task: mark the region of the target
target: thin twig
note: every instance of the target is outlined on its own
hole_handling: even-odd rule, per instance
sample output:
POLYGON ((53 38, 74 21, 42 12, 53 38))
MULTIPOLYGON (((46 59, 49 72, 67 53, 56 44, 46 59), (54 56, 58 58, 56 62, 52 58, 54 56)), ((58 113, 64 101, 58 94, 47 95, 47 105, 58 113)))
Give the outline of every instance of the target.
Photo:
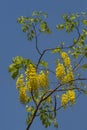
POLYGON ((35 27, 33 23, 32 25, 34 30, 36 43, 36 49, 39 55, 41 55, 41 53, 38 47, 38 41, 36 40, 38 40, 35 27))
POLYGON ((52 48, 48 48, 44 50, 43 51, 40 56, 36 66, 36 69, 38 69, 39 64, 42 58, 46 52, 51 51, 57 49, 68 49, 73 47, 74 45, 73 43, 72 45, 64 47, 60 47, 52 48))
POLYGON ((31 95, 34 102, 37 107, 37 103, 35 99, 32 91, 31 90, 31 95))
POLYGON ((84 58, 84 56, 82 56, 77 64, 74 66, 73 71, 77 70, 80 64, 84 58))

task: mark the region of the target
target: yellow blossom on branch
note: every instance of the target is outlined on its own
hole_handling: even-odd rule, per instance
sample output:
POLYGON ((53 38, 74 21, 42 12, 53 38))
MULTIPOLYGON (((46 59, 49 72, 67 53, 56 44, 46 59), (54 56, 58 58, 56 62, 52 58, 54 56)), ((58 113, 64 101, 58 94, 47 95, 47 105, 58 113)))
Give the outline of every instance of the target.
POLYGON ((61 106, 63 106, 63 107, 67 106, 68 102, 68 95, 66 94, 62 94, 61 99, 61 106))
POLYGON ((48 74, 43 72, 44 71, 40 71, 40 73, 38 75, 39 86, 43 88, 45 88, 49 85, 48 74))
POLYGON ((26 104, 28 100, 28 98, 26 92, 26 87, 21 87, 19 90, 19 99, 21 103, 26 104))
POLYGON ((36 68, 31 64, 29 64, 28 68, 27 68, 25 73, 26 75, 26 84, 29 91, 36 90, 38 89, 38 79, 36 71, 36 68))
POLYGON ((66 107, 69 102, 71 103, 71 105, 75 103, 76 95, 75 96, 75 91, 73 90, 68 90, 67 92, 61 95, 61 105, 64 107, 66 107))
POLYGON ((22 73, 18 78, 16 82, 16 88, 19 89, 21 88, 19 87, 24 87, 25 85, 24 81, 24 77, 22 73))
POLYGON ((64 64, 67 68, 70 64, 70 59, 67 53, 66 52, 62 52, 61 55, 62 58, 64 62, 64 64))
POLYGON ((68 54, 65 52, 61 52, 61 56, 64 60, 67 56, 68 58, 68 54))
POLYGON ((73 82, 74 78, 73 72, 72 71, 68 72, 62 79, 61 81, 64 85, 64 83, 68 83, 69 81, 69 83, 72 82, 73 82))
POLYGON ((67 93, 69 100, 71 104, 75 103, 76 96, 75 95, 75 91, 73 90, 68 90, 67 93))
POLYGON ((61 78, 65 75, 65 69, 63 64, 59 63, 58 64, 56 68, 56 77, 60 79, 61 78))

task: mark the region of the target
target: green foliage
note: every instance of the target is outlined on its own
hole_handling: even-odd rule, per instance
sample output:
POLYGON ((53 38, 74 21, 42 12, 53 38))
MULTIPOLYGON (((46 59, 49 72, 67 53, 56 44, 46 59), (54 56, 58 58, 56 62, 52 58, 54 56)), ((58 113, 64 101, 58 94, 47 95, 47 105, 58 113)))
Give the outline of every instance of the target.
MULTIPOLYGON (((73 33, 75 29, 77 33, 77 35, 73 36, 73 40, 72 40, 70 45, 65 44, 65 42, 60 43, 57 47, 52 48, 48 48, 44 50, 41 52, 38 47, 37 43, 39 35, 42 34, 51 34, 52 32, 48 25, 48 22, 46 22, 47 15, 45 12, 39 11, 34 11, 31 17, 26 17, 22 16, 17 19, 17 21, 22 27, 22 31, 27 34, 27 39, 31 42, 34 38, 35 40, 36 48, 35 48, 37 52, 39 55, 39 59, 37 60, 37 64, 32 63, 31 59, 26 59, 20 56, 17 56, 12 59, 12 64, 9 65, 8 70, 10 72, 12 79, 16 79, 18 75, 23 72, 24 73, 27 67, 28 68, 30 63, 31 64, 36 68, 31 67, 32 69, 31 73, 27 71, 29 74, 27 79, 26 77, 27 85, 26 82, 23 82, 23 78, 25 79, 26 76, 22 78, 21 77, 18 86, 19 85, 21 81, 24 86, 28 91, 24 93, 24 91, 22 91, 22 96, 26 96, 24 98, 28 97, 28 101, 25 105, 27 114, 26 124, 30 127, 35 117, 39 116, 41 121, 45 128, 46 128, 53 124, 55 128, 59 128, 56 120, 57 116, 57 114, 56 116, 58 110, 63 107, 64 108, 68 107, 68 105, 64 106, 61 106, 60 102, 60 95, 69 90, 74 90, 74 89, 78 92, 75 94, 82 92, 87 95, 87 90, 83 87, 87 85, 85 83, 84 85, 82 81, 84 78, 79 81, 81 77, 80 69, 86 70, 87 69, 87 65, 86 61, 82 66, 81 61, 83 60, 79 58, 82 58, 80 57, 87 58, 87 30, 86 28, 87 24, 86 13, 84 12, 73 14, 74 13, 68 14, 70 15, 65 14, 62 16, 63 20, 63 23, 57 25, 56 28, 58 30, 66 30, 67 33, 73 33), (64 76, 65 80, 65 82, 68 74, 68 78, 75 79, 77 80, 73 81, 66 82, 63 85, 61 82, 64 78, 60 76, 59 79, 54 79, 56 76, 54 70, 49 69, 48 67, 49 60, 47 61, 43 60, 43 57, 49 50, 52 57, 52 54, 58 53, 59 55, 54 55, 56 56, 55 61, 57 65, 62 62, 62 65, 68 62, 70 62, 66 68, 64 65, 64 70, 63 69, 61 70, 61 65, 58 69, 58 72, 60 68, 60 74, 63 71, 65 72, 63 76, 64 76), (44 85, 44 82, 48 83, 48 78, 46 81, 45 77, 48 76, 43 74, 48 74, 48 72, 44 73, 43 70, 47 70, 46 69, 53 74, 52 76, 53 81, 51 82, 49 79, 49 85, 42 88, 38 85, 42 79, 44 85), (30 76, 34 78, 31 78, 32 79, 34 79, 32 83, 35 85, 33 90, 31 85, 30 84, 30 76), (42 69, 42 75, 41 76, 39 72, 41 72, 40 69, 42 69), (79 28, 80 23, 82 25, 80 29, 79 28), (69 53, 71 57, 66 56, 69 53), (62 57, 60 59, 58 59, 58 56, 62 57), (74 61, 73 65, 71 65, 71 62, 72 62, 74 61), (38 90, 35 86, 39 86, 38 90), (62 56, 61 55, 62 52, 64 52, 62 56), (56 105, 60 103, 60 106, 56 105), (57 96, 55 95, 59 95, 58 99, 57 96), (79 75, 76 74, 79 72, 79 75), (38 67, 40 66, 41 68, 38 67), (72 74, 74 73, 75 75, 72 74)), ((72 106, 73 103, 69 104, 72 106)), ((41 86, 43 86, 42 83, 41 86)), ((52 60, 51 63, 52 65, 52 60)), ((55 71, 57 70, 56 68, 55 71)), ((70 98, 69 101, 70 103, 70 98)))
POLYGON ((28 59, 24 59, 24 58, 20 56, 17 56, 12 59, 12 64, 10 64, 8 68, 8 72, 10 72, 12 78, 15 79, 18 75, 20 71, 20 69, 25 69, 28 64, 31 63, 33 63, 28 59))
POLYGON ((42 108, 41 106, 39 110, 40 114, 40 119, 42 123, 46 128, 50 126, 52 123, 54 126, 54 127, 58 128, 58 125, 54 116, 54 111, 53 110, 55 109, 51 106, 53 105, 47 104, 45 102, 42 104, 42 108))
POLYGON ((87 63, 86 63, 81 66, 81 67, 83 70, 87 69, 87 63))
POLYGON ((40 65, 41 65, 45 67, 49 66, 48 65, 48 63, 42 60, 40 61, 40 65))
POLYGON ((84 94, 87 95, 87 91, 85 89, 84 94))
POLYGON ((56 53, 60 53, 61 51, 60 47, 57 47, 51 51, 53 54, 56 53))
POLYGON ((32 14, 32 16, 35 16, 39 17, 44 16, 42 17, 47 18, 47 13, 41 11, 37 12, 39 11, 34 11, 32 14))
POLYGON ((72 32, 74 29, 78 24, 78 22, 74 20, 78 17, 77 13, 76 15, 72 14, 68 15, 64 14, 62 17, 64 21, 64 23, 62 24, 57 25, 56 28, 59 30, 61 30, 65 28, 67 30, 65 31, 69 33, 72 32))
POLYGON ((83 19, 82 20, 82 24, 83 22, 84 26, 87 26, 87 20, 83 19))
POLYGON ((39 35, 39 33, 43 33, 50 34, 51 32, 50 28, 48 26, 46 21, 44 21, 44 18, 47 18, 47 14, 44 12, 39 11, 41 12, 39 12, 35 11, 32 13, 32 17, 26 17, 20 16, 17 20, 18 23, 22 25, 22 31, 26 33, 27 34, 27 38, 30 42, 31 41, 36 37, 36 31, 39 35), (37 30, 35 29, 37 26, 37 30))
POLYGON ((72 13, 69 15, 65 14, 64 13, 62 17, 64 22, 63 23, 56 26, 56 27, 58 30, 62 30, 65 29, 67 33, 70 33, 71 32, 79 26, 79 19, 82 18, 82 24, 83 22, 84 26, 87 26, 87 20, 85 18, 87 14, 85 12, 81 12, 79 15, 79 13, 73 14, 72 13))
POLYGON ((42 23, 41 21, 40 27, 40 31, 44 33, 50 34, 51 32, 51 31, 48 26, 47 23, 43 21, 42 23))

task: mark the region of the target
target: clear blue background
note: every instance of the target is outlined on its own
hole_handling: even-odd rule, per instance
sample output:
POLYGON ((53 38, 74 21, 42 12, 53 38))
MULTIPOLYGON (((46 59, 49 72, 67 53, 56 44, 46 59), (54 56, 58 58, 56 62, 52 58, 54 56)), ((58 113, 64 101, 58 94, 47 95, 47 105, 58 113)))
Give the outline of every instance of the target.
MULTIPOLYGON (((10 77, 9 73, 7 72, 7 68, 8 66, 11 62, 12 57, 14 57, 18 55, 22 56, 26 58, 32 58, 34 44, 30 43, 26 40, 26 36, 21 32, 21 27, 17 24, 16 19, 20 16, 31 16, 33 10, 41 11, 44 11, 48 13, 49 17, 48 21, 53 30, 54 35, 45 37, 45 39, 42 38, 40 42, 41 42, 40 46, 41 44, 45 44, 49 46, 56 45, 57 42, 58 44, 58 41, 62 41, 65 40, 70 41, 70 38, 66 39, 62 33, 55 32, 54 26, 59 22, 61 22, 61 15, 64 13, 80 12, 83 11, 87 12, 87 1, 85 0, 35 0, 0 0, 0 130, 25 130, 26 126, 25 124, 26 114, 24 106, 21 105, 18 101, 17 92, 15 88, 15 81, 13 81, 10 77)), ((84 96, 81 95, 78 99, 76 105, 71 108, 69 108, 66 110, 60 110, 58 114, 58 118, 57 118, 59 126, 59 130, 87 130, 87 97, 83 95, 84 96)), ((31 129, 32 130, 45 130, 38 118, 33 122, 31 129)), ((54 129, 53 125, 52 127, 48 128, 48 130, 54 130, 54 129)), ((34 60, 36 60, 34 56, 34 60)))

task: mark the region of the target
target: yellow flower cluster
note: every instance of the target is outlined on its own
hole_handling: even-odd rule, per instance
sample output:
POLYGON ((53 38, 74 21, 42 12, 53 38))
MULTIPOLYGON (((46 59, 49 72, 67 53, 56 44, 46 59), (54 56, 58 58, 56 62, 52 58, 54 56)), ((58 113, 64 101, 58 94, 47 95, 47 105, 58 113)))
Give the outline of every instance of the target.
POLYGON ((48 78, 48 74, 43 72, 44 71, 40 71, 40 72, 38 75, 36 72, 36 68, 31 64, 30 64, 25 73, 26 73, 26 84, 29 91, 34 90, 39 90, 37 89, 41 87, 42 88, 47 87, 49 83, 48 78))
POLYGON ((68 95, 66 94, 62 94, 61 99, 61 104, 64 108, 68 103, 68 95))
POLYGON ((63 64, 59 63, 58 64, 56 68, 56 77, 60 79, 61 78, 65 75, 65 69, 63 64))
POLYGON ((20 102, 26 104, 28 100, 28 98, 26 92, 26 87, 21 87, 19 93, 19 98, 20 102))
POLYGON ((71 104, 71 105, 75 103, 75 97, 76 99, 75 92, 74 90, 69 90, 64 94, 62 94, 61 99, 61 105, 64 107, 66 107, 69 101, 71 104))
POLYGON ((38 80, 36 70, 35 68, 31 63, 26 70, 25 75, 26 73, 26 85, 29 91, 33 90, 37 90, 38 86, 38 80))
POLYGON ((18 78, 16 82, 16 88, 19 89, 20 89, 20 88, 25 86, 24 81, 24 77, 22 73, 18 78))
POLYGON ((74 79, 74 77, 72 69, 70 62, 70 59, 67 53, 65 52, 61 52, 61 56, 64 64, 58 63, 57 67, 56 68, 56 74, 57 80, 58 78, 61 82, 61 83, 65 84, 63 83, 67 83, 71 81, 72 83, 74 79))
POLYGON ((62 58, 64 62, 64 64, 67 68, 70 64, 70 59, 67 53, 66 52, 62 52, 61 55, 62 58))
POLYGON ((75 91, 71 90, 68 90, 67 94, 70 102, 71 102, 71 104, 75 103, 75 91))
POLYGON ((47 87, 49 83, 48 79, 47 74, 45 74, 42 70, 38 75, 39 86, 45 88, 47 87))
POLYGON ((34 91, 32 92, 37 92, 39 88, 46 89, 48 87, 49 83, 48 76, 48 72, 40 71, 40 73, 38 73, 36 72, 36 68, 31 64, 30 63, 25 72, 25 78, 23 74, 21 74, 18 78, 16 82, 16 87, 19 91, 19 98, 20 102, 25 103, 28 101, 27 94, 25 93, 29 92, 34 91))
POLYGON ((71 72, 73 71, 69 72, 61 79, 61 83, 62 83, 65 84, 63 83, 73 82, 74 78, 73 72, 71 72))
POLYGON ((19 91, 19 99, 21 103, 26 104, 28 100, 27 94, 26 93, 26 89, 24 81, 24 76, 21 74, 18 78, 16 82, 16 87, 19 91))

